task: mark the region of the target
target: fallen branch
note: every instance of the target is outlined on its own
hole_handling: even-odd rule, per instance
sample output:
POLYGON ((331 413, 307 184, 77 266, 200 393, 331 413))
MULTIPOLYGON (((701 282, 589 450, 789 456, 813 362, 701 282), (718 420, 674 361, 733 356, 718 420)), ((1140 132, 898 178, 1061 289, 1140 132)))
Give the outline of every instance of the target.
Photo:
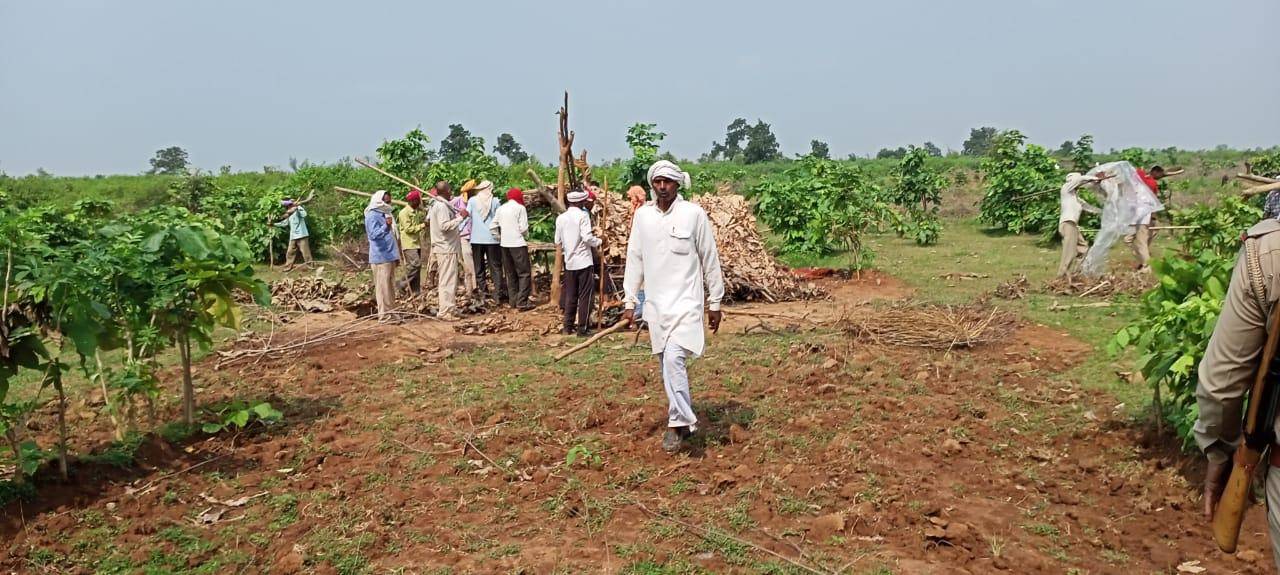
POLYGON ((700 533, 705 537, 721 537, 732 540, 738 543, 773 556, 809 573, 820 575, 831 575, 826 571, 821 571, 750 541, 742 539, 720 530, 702 527, 651 510, 639 502, 635 502, 636 506, 646 513, 657 518, 676 524, 695 532, 700 533))
POLYGON ((613 333, 620 331, 626 327, 626 322, 619 321, 612 326, 604 330, 599 332, 585 341, 576 345, 575 346, 556 355, 554 360, 559 361, 567 357, 592 345, 601 339, 613 333))
POLYGON ((1047 309, 1050 311, 1062 311, 1083 308, 1099 308, 1112 307, 1112 302, 1097 302, 1081 304, 1060 304, 1056 301, 1047 309))
POLYGON ((546 201, 556 210, 557 214, 562 213, 566 210, 565 206, 553 195, 549 191, 536 172, 531 168, 526 171, 533 180, 540 196, 546 201))
POLYGON ((1245 197, 1249 197, 1273 191, 1280 190, 1280 181, 1278 181, 1273 183, 1251 187, 1241 191, 1241 195, 1245 197))
POLYGON ((1079 297, 1084 297, 1089 295, 1098 290, 1111 284, 1110 280, 1105 280, 1090 288, 1079 295, 1079 297))
POLYGON ((140 494, 148 490, 159 482, 172 477, 183 474, 203 466, 209 463, 225 458, 229 454, 222 454, 195 464, 183 469, 160 476, 138 489, 131 492, 134 495, 140 494))
POLYGON ((1260 184, 1270 184, 1280 182, 1279 180, 1254 174, 1237 173, 1235 177, 1260 184))

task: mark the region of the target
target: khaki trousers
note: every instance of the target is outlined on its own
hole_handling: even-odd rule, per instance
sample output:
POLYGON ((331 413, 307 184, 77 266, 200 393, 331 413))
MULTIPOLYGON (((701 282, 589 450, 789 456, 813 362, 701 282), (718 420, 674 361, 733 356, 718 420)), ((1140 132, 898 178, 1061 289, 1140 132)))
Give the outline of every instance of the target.
POLYGON ((415 295, 419 293, 421 288, 421 248, 406 248, 401 251, 404 258, 404 278, 397 283, 397 290, 403 290, 408 289, 415 295))
POLYGON ((1058 230, 1062 238, 1062 250, 1057 273, 1057 277, 1065 277, 1070 271, 1071 267, 1077 258, 1081 258, 1088 252, 1088 244, 1080 232, 1077 222, 1065 221, 1060 223, 1058 230))
POLYGON ((474 294, 477 288, 476 270, 472 254, 472 250, 469 238, 462 238, 460 255, 462 263, 464 288, 466 289, 466 294, 474 294))
POLYGON ((435 261, 438 277, 438 288, 437 292, 438 306, 437 317, 457 316, 456 294, 458 279, 458 253, 436 253, 432 255, 435 261))
POLYGON ((388 314, 395 306, 395 295, 394 278, 396 262, 388 262, 386 263, 371 264, 374 279, 375 295, 379 320, 389 319, 388 314))
POLYGON ((303 237, 294 240, 290 240, 287 247, 285 263, 286 267, 292 267, 294 264, 295 253, 300 251, 304 262, 309 263, 312 261, 312 255, 310 250, 308 237, 303 237))
POLYGON ((1125 243, 1130 244, 1138 261, 1138 267, 1143 268, 1147 267, 1150 259, 1149 246, 1151 233, 1148 224, 1138 224, 1133 234, 1126 235, 1124 239, 1125 243))

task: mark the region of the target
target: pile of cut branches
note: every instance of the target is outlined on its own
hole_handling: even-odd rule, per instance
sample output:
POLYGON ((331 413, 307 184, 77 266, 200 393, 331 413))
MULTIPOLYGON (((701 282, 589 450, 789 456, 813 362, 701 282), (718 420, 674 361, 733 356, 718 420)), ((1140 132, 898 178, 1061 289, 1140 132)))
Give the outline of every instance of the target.
POLYGON ((1157 278, 1152 274, 1130 271, 1113 274, 1106 274, 1095 278, 1083 277, 1064 277, 1056 278, 1045 283, 1042 292, 1055 295, 1084 297, 1089 296, 1107 298, 1118 294, 1141 295, 1157 284, 1157 278))
POLYGON ((1019 275, 1007 281, 1001 283, 994 289, 994 295, 999 298, 1009 300, 1023 299, 1026 295, 1029 286, 1029 282, 1025 274, 1019 274, 1019 275))
POLYGON ((979 305, 954 306, 929 304, 915 305, 904 304, 873 312, 863 317, 850 319, 845 325, 845 331, 861 341, 879 344, 945 350, 968 348, 1005 339, 1013 332, 1017 325, 1016 317, 1011 313, 979 305))

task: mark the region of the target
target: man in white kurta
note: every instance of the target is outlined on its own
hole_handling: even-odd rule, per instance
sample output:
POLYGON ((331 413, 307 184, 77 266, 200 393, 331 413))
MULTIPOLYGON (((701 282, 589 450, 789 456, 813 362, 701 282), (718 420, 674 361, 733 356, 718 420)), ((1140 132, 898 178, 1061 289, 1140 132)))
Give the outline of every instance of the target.
POLYGON ((686 364, 686 358, 700 356, 704 349, 703 309, 706 300, 708 324, 712 331, 717 331, 721 320, 720 304, 724 294, 724 284, 713 230, 707 214, 701 207, 679 197, 678 190, 689 185, 689 177, 674 164, 666 160, 655 163, 649 170, 648 178, 657 198, 636 211, 628 244, 624 283, 625 299, 624 321, 633 322, 639 289, 643 284, 645 293, 643 316, 649 327, 652 353, 660 357, 664 385, 669 402, 667 431, 662 442, 664 451, 675 452, 696 429, 698 421, 692 407, 686 364))

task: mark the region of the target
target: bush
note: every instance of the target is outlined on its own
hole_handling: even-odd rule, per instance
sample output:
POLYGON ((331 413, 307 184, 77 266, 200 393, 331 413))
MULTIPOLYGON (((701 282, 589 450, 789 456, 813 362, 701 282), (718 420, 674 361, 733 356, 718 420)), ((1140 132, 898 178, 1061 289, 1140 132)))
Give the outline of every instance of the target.
POLYGON ((1029 232, 1036 233, 1056 227, 1058 219, 1058 197, 1051 193, 1038 193, 1055 189, 1060 185, 1063 173, 1045 148, 1032 144, 1024 145, 1026 137, 1015 129, 1001 134, 997 139, 989 155, 982 162, 980 168, 986 178, 986 193, 981 201, 979 219, 984 223, 1015 233, 1029 232))
POLYGON ((755 187, 752 192, 758 199, 756 214, 782 239, 782 252, 824 256, 844 247, 854 252, 854 267, 869 266, 873 255, 862 248, 861 233, 889 219, 889 209, 881 199, 881 190, 856 166, 806 155, 779 177, 770 178, 755 187))

